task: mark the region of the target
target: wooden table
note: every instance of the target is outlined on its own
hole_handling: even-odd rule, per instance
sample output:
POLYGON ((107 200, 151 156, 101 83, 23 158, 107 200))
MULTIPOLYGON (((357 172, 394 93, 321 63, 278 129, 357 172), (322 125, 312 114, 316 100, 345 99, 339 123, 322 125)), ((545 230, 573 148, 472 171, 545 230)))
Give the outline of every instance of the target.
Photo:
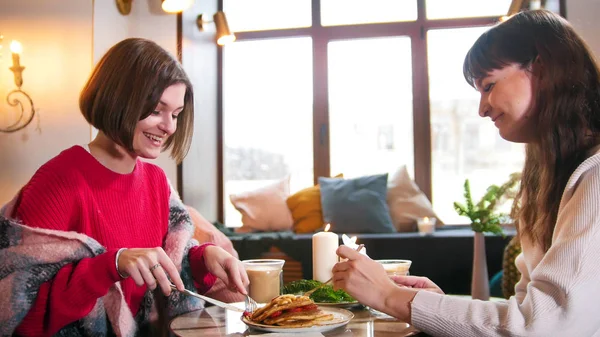
MULTIPOLYGON (((242 313, 221 309, 223 308, 213 306, 202 310, 195 311, 181 315, 172 320, 170 324, 171 331, 177 336, 185 337, 190 336, 204 336, 208 337, 217 336, 246 336, 262 334, 262 332, 247 329, 247 327, 240 319, 242 313)), ((399 321, 395 319, 373 315, 369 310, 363 309, 352 309, 355 317, 344 327, 323 333, 324 336, 365 337, 383 337, 392 336, 396 337, 420 335, 419 332, 407 323, 399 321)), ((236 303, 235 305, 242 307, 243 303, 236 303)))

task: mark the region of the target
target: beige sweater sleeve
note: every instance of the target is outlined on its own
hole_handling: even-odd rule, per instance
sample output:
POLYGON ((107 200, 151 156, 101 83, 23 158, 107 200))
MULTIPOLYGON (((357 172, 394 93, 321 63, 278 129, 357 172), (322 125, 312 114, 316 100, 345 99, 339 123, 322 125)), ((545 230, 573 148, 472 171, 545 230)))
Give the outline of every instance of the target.
POLYGON ((565 189, 559 210, 551 248, 545 253, 526 240, 522 241, 523 253, 516 262, 523 276, 517 287, 517 295, 502 303, 478 301, 421 291, 415 296, 411 306, 412 322, 417 329, 436 336, 600 336, 600 319, 596 316, 600 302, 600 177, 600 154, 589 158, 574 172, 565 189))

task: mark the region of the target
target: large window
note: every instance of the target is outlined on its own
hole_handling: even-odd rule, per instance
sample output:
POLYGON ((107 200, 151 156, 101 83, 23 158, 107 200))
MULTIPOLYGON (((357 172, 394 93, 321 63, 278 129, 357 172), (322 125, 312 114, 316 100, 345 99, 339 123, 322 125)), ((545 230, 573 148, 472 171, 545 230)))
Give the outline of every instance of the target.
POLYGON ((432 29, 427 33, 430 115, 432 146, 432 202, 439 217, 446 223, 459 223, 464 220, 457 215, 453 207, 453 201, 462 201, 462 192, 465 179, 469 179, 473 195, 477 198, 482 196, 488 186, 493 183, 500 184, 507 180, 510 174, 521 170, 524 157, 524 147, 520 144, 511 143, 499 137, 497 129, 488 118, 484 119, 478 115, 479 93, 467 84, 462 73, 462 66, 466 53, 475 41, 487 28, 483 27, 452 29, 432 29))
POLYGON ((261 187, 290 175, 291 193, 313 185, 318 177, 343 173, 346 178, 396 171, 402 165, 406 165, 412 177, 432 202, 435 210, 443 223, 466 223, 452 209, 453 202, 462 199, 464 178, 470 178, 475 199, 491 184, 504 182, 510 173, 521 170, 524 155, 522 146, 503 141, 491 122, 478 116, 478 93, 463 80, 462 69, 464 56, 477 37, 508 10, 511 0, 368 0, 224 0, 224 10, 239 40, 223 49, 223 105, 221 118, 223 123, 223 185, 224 221, 229 226, 241 226, 240 216, 229 201, 229 195, 261 187))
POLYGON ((311 185, 313 181, 312 106, 312 40, 308 37, 289 38, 242 41, 231 44, 224 55, 223 80, 225 84, 223 96, 228 98, 223 101, 224 172, 224 186, 226 222, 231 225, 241 225, 241 216, 229 201, 229 195, 255 189, 289 175, 293 177, 291 189, 295 190, 311 185))
POLYGON ((329 113, 331 173, 335 174, 342 173, 347 177, 353 177, 371 174, 375 172, 392 172, 404 163, 412 170, 414 161, 412 123, 412 83, 411 46, 409 37, 384 37, 386 38, 356 39, 333 41, 328 44, 329 113))

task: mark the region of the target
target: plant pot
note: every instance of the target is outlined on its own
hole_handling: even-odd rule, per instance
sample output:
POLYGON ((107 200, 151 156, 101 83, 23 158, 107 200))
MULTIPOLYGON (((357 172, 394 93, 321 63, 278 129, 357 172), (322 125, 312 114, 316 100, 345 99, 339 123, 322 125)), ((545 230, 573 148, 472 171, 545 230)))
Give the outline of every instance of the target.
POLYGON ((485 237, 483 233, 475 232, 474 235, 473 261, 472 274, 471 295, 473 299, 485 300, 489 300, 490 295, 489 286, 489 278, 488 274, 485 244, 485 237))

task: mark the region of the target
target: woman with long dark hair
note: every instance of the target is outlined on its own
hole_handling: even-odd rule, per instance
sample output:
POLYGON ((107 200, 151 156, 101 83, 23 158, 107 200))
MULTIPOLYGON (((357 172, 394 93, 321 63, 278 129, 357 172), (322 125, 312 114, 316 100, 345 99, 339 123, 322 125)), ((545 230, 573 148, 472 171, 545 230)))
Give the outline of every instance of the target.
POLYGON ((337 254, 349 260, 334 266, 334 282, 336 287, 345 289, 362 303, 411 323, 418 329, 434 335, 463 336, 529 335, 544 336, 594 336, 600 334, 600 322, 595 313, 600 305, 600 148, 600 74, 593 56, 584 42, 567 21, 549 11, 539 10, 520 13, 490 29, 477 40, 466 56, 463 69, 466 80, 481 93, 479 112, 481 117, 489 117, 505 140, 526 144, 526 157, 520 189, 513 211, 523 252, 515 261, 523 277, 515 287, 515 296, 504 302, 486 302, 447 296, 430 280, 420 277, 395 277, 392 282, 377 263, 345 247, 340 247, 337 254))

